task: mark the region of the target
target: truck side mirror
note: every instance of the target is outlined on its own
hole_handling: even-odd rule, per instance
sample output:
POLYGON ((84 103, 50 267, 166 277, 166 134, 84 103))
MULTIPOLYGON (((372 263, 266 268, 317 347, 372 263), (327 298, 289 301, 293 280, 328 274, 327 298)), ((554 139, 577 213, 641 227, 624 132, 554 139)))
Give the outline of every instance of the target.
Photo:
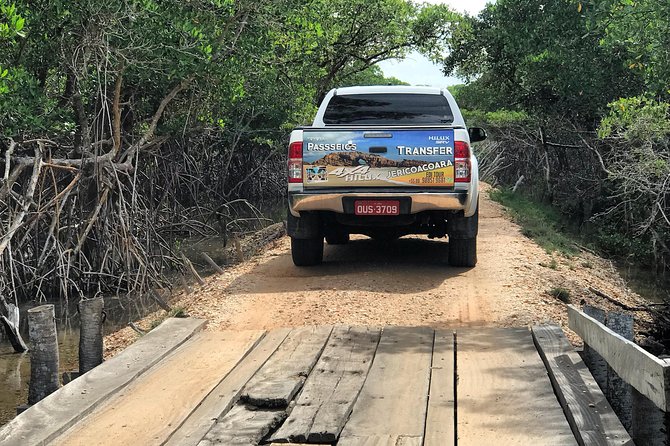
POLYGON ((482 128, 477 127, 473 127, 468 129, 470 141, 472 143, 479 142, 485 140, 488 136, 486 131, 482 128))

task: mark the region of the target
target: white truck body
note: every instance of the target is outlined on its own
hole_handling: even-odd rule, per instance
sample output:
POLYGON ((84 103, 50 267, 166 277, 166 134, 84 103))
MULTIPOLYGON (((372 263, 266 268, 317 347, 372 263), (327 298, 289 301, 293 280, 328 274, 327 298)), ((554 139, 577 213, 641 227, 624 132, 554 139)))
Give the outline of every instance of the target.
POLYGON ((289 144, 288 231, 293 240, 323 239, 324 234, 328 242, 348 240, 349 233, 362 233, 374 237, 383 234, 392 238, 412 233, 425 233, 432 237, 439 237, 449 234, 452 240, 473 239, 476 233, 478 198, 478 163, 470 147, 471 139, 458 105, 448 90, 430 87, 395 86, 333 88, 324 98, 311 126, 292 130, 289 144), (462 220, 473 227, 464 232, 458 228, 462 220))

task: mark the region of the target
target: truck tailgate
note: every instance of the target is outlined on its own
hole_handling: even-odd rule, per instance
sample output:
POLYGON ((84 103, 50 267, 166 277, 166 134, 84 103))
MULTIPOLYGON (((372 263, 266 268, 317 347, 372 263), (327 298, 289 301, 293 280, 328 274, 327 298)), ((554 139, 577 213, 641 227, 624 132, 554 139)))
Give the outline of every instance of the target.
POLYGON ((360 187, 454 187, 454 130, 450 128, 421 129, 303 129, 303 184, 306 189, 318 189, 360 187))

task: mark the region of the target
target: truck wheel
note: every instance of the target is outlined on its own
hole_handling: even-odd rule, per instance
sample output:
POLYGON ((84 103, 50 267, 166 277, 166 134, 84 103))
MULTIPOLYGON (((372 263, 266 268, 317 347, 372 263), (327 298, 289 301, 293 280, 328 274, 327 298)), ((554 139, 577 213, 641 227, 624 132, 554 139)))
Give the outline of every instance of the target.
POLYGON ((472 238, 462 239, 449 239, 449 263, 451 266, 464 267, 473 267, 477 264, 476 243, 476 237, 472 238))
POLYGON ((335 232, 330 234, 326 234, 325 238, 326 242, 330 245, 342 245, 347 244, 350 240, 350 235, 345 232, 335 232))
POLYGON ((298 239, 291 237, 291 250, 293 263, 297 266, 311 266, 320 264, 323 259, 323 238, 302 239, 298 239))

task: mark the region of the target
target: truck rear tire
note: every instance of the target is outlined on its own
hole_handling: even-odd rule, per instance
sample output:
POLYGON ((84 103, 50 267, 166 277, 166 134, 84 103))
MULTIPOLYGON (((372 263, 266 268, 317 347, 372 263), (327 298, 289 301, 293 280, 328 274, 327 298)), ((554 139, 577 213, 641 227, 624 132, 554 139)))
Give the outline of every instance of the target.
POLYGON ((322 263, 324 242, 323 237, 306 239, 298 239, 291 237, 291 245, 292 259, 295 266, 313 266, 322 263))
POLYGON ((476 241, 476 237, 472 238, 460 239, 449 239, 449 263, 451 266, 462 267, 473 267, 477 264, 476 241))

